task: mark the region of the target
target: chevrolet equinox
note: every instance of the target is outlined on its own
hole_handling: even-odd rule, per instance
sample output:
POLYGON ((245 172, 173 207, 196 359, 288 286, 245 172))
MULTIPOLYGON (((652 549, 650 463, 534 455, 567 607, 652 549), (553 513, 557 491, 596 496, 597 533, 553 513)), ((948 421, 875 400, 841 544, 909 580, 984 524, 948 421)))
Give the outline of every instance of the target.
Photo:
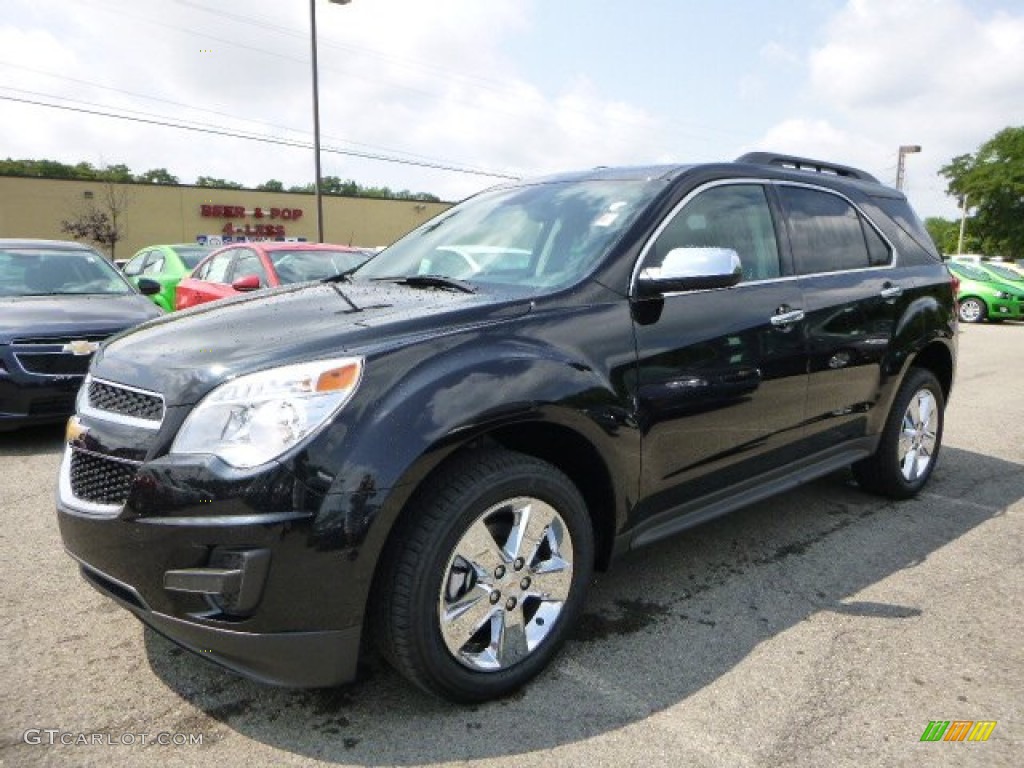
POLYGON ((353 679, 361 651, 377 651, 415 685, 456 702, 473 702, 506 695, 542 671, 578 620, 592 574, 631 550, 849 465, 863 489, 895 499, 918 493, 935 468, 957 355, 953 280, 904 196, 858 169, 802 158, 752 152, 731 163, 594 170, 499 186, 476 195, 419 227, 352 273, 228 300, 148 322, 109 341, 95 355, 71 420, 59 475, 58 514, 63 542, 87 581, 175 643, 258 681, 295 686, 330 686, 353 679))

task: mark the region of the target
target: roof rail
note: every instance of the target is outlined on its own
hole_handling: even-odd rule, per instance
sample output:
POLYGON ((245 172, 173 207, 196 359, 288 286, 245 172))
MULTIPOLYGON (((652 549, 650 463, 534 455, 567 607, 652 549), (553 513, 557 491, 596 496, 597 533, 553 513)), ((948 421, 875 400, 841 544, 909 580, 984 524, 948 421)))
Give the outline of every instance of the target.
POLYGON ((746 163, 758 165, 772 165, 790 169, 808 171, 845 177, 876 183, 880 183, 878 179, 864 171, 855 168, 812 159, 766 152, 749 152, 736 159, 736 163, 746 163))

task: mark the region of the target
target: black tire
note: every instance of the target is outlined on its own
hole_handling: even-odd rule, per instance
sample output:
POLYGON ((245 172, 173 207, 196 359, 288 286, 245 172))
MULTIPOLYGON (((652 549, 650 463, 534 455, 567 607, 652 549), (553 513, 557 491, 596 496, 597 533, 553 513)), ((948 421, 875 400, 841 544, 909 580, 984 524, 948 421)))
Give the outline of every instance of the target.
POLYGON ((986 305, 984 301, 978 298, 972 297, 968 297, 958 303, 958 312, 960 320, 966 323, 979 323, 984 321, 988 314, 986 305))
POLYGON ((877 451, 874 455, 852 465, 853 473, 861 487, 873 493, 895 499, 910 498, 919 492, 927 482, 935 466, 941 445, 945 403, 942 388, 935 376, 927 369, 911 367, 898 391, 887 419, 877 451), (934 421, 929 428, 921 429, 920 421, 911 429, 914 420, 912 406, 915 400, 919 402, 930 399, 934 407, 934 421), (921 447, 920 453, 911 454, 915 443, 921 447), (925 453, 928 459, 922 466, 925 453))
POLYGON ((474 703, 509 695, 537 675, 554 656, 578 617, 593 570, 594 535, 583 498, 570 479, 553 465, 530 456, 501 449, 489 449, 457 458, 426 484, 408 514, 404 515, 385 550, 371 608, 375 635, 383 656, 406 678, 427 692, 461 703, 474 703), (529 533, 539 544, 514 548, 516 552, 534 552, 528 558, 500 559, 512 540, 512 531, 528 534, 527 519, 541 526, 529 533), (563 600, 552 599, 553 591, 532 594, 558 580, 558 594, 566 593, 563 600), (467 605, 465 625, 456 625, 462 615, 448 606, 467 605), (483 530, 490 535, 485 550, 476 547, 483 530), (496 668, 484 669, 490 654, 501 661, 496 668), (470 564, 458 552, 480 551, 470 564), (474 631, 480 610, 492 614, 474 631), (496 625, 502 642, 489 640, 496 625), (482 563, 498 563, 484 569, 482 563))

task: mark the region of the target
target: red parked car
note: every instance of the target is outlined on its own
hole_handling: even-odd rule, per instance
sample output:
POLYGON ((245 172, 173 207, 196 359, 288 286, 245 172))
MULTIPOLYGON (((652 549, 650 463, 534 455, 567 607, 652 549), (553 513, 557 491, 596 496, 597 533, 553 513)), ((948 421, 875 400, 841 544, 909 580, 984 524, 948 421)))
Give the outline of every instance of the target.
POLYGON ((248 242, 225 246, 213 252, 196 266, 191 273, 179 282, 175 295, 175 309, 182 309, 260 289, 321 279, 355 268, 369 259, 371 255, 364 250, 340 245, 293 242, 248 242))

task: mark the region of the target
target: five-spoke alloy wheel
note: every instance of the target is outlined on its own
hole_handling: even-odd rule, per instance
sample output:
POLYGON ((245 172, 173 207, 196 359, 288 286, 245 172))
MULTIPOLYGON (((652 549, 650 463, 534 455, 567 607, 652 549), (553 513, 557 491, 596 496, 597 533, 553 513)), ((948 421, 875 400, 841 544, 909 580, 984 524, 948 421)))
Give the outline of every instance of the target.
POLYGON ((853 465, 853 472, 860 485, 867 490, 892 498, 902 499, 912 497, 924 486, 934 467, 941 443, 945 403, 944 391, 936 378, 928 369, 912 368, 907 374, 895 398, 886 422, 877 451, 874 455, 853 465))
POLYGON ((572 481, 553 465, 529 455, 494 448, 459 456, 429 480, 392 537, 375 591, 375 633, 385 657, 407 678, 429 692, 460 702, 484 701, 513 692, 541 671, 560 647, 580 610, 594 563, 594 534, 584 501, 572 481))

